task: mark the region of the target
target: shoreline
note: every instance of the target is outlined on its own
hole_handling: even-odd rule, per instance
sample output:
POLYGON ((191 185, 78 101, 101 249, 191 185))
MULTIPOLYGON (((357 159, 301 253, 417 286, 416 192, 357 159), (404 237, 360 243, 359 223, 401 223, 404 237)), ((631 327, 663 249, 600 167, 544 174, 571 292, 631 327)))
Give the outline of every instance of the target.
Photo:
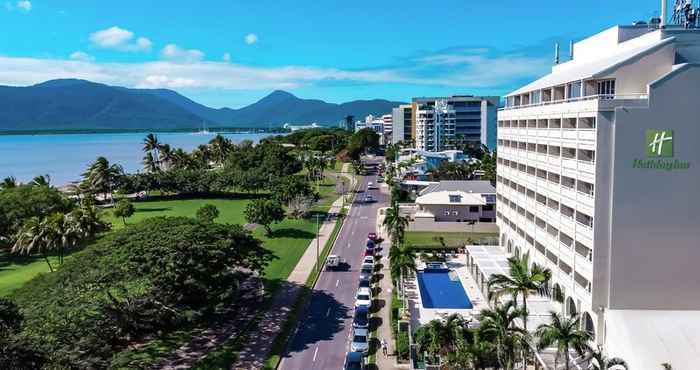
POLYGON ((117 134, 140 133, 194 133, 223 134, 252 134, 275 133, 287 133, 288 130, 278 127, 268 129, 262 128, 227 127, 213 127, 206 132, 202 132, 199 128, 183 129, 150 129, 146 128, 142 129, 86 129, 64 130, 0 130, 0 136, 29 136, 52 135, 91 134, 117 134))

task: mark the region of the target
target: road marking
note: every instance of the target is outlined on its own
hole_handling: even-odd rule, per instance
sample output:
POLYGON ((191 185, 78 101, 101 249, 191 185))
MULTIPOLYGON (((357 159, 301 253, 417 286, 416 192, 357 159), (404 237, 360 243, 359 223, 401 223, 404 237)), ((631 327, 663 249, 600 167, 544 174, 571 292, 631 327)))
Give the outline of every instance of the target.
POLYGON ((331 308, 329 307, 326 314, 326 317, 329 317, 331 310, 331 308))
POLYGON ((350 248, 351 244, 349 242, 347 245, 347 248, 350 248))
POLYGON ((317 355, 318 351, 318 346, 317 346, 314 352, 313 360, 311 361, 315 362, 316 360, 317 355))
POLYGON ((339 279, 337 279, 335 286, 338 287, 339 283, 339 279))

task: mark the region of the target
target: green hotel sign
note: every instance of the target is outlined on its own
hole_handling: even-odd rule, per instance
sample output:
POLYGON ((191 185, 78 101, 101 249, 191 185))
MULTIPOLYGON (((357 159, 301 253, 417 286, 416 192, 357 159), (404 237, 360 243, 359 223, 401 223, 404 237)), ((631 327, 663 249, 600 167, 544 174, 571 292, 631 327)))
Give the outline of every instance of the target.
POLYGON ((686 170, 690 168, 690 162, 677 159, 673 159, 674 153, 673 130, 661 130, 647 129, 645 133, 645 150, 647 159, 634 159, 633 168, 671 171, 676 170, 686 170))

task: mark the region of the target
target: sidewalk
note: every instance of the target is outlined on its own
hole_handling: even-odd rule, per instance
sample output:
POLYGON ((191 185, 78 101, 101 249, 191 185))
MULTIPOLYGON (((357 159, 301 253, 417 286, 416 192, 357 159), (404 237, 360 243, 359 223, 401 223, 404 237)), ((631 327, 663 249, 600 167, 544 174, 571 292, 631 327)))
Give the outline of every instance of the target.
MULTIPOLYGON (((238 361, 233 365, 233 369, 242 370, 261 369, 264 365, 275 339, 286 321, 297 299, 302 287, 306 282, 314 269, 317 256, 317 239, 313 238, 309 245, 285 283, 281 285, 272 300, 271 305, 263 316, 258 320, 260 324, 255 332, 249 334, 249 340, 239 354, 238 361)), ((329 215, 320 226, 319 231, 318 245, 321 250, 330 237, 335 226, 336 216, 343 207, 343 200, 340 196, 330 207, 329 215)), ((351 180, 351 189, 355 183, 355 178, 345 173, 347 164, 345 164, 341 175, 351 180)))

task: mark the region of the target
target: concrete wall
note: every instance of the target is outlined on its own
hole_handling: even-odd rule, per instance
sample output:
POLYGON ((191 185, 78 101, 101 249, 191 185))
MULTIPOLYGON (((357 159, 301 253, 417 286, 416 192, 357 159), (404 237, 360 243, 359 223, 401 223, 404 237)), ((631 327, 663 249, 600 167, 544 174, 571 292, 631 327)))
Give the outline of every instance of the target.
MULTIPOLYGON (((610 215, 609 272, 609 307, 615 309, 700 309, 698 262, 700 258, 700 198, 697 193, 700 188, 700 118, 698 114, 700 99, 700 67, 692 66, 678 70, 650 87, 650 109, 617 108, 615 112, 613 140, 613 178, 611 186, 613 202, 610 215), (645 129, 673 130, 674 159, 690 162, 690 169, 670 171, 633 168, 634 159, 646 159, 645 129)), ((596 267, 600 267, 600 261, 596 260, 596 267)))
POLYGON ((419 206, 424 212, 428 212, 434 216, 435 221, 442 222, 458 222, 468 220, 478 220, 483 217, 495 219, 496 215, 495 210, 495 204, 493 211, 482 211, 481 206, 476 206, 479 210, 476 212, 470 212, 470 206, 464 205, 421 205, 419 206), (449 211, 449 215, 445 215, 445 211, 449 211), (452 214, 457 211, 457 215, 452 214))
POLYGON ((609 78, 615 78, 615 91, 616 95, 624 95, 646 93, 648 81, 653 81, 671 71, 675 56, 675 48, 672 42, 639 59, 633 60, 617 69, 609 78))

